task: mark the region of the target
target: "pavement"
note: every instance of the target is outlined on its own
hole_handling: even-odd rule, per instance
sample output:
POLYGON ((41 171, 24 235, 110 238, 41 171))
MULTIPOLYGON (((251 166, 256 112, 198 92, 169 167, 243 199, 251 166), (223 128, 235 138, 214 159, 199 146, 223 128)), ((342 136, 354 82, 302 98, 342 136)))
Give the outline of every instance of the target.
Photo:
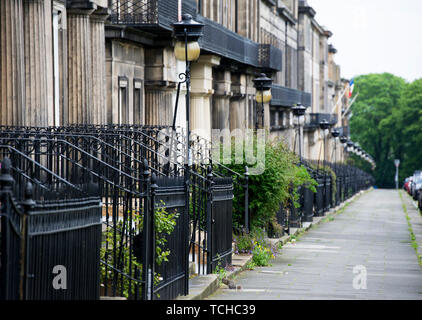
POLYGON ((272 266, 248 271, 238 272, 233 278, 243 289, 235 290, 220 288, 214 294, 201 296, 211 300, 310 300, 318 299, 331 300, 353 299, 390 300, 422 300, 422 268, 419 263, 414 243, 422 244, 422 217, 407 194, 402 191, 403 203, 397 190, 374 190, 365 193, 350 203, 341 213, 332 213, 326 223, 310 226, 308 231, 300 236, 296 243, 287 242, 275 259, 271 261, 272 266), (410 238, 413 231, 415 242, 410 238), (406 209, 408 220, 403 205, 406 209))

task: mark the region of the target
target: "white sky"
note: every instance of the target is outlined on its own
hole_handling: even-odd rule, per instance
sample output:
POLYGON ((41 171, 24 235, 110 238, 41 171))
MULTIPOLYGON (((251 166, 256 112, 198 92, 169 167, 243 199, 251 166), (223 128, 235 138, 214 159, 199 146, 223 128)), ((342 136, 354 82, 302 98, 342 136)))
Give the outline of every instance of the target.
POLYGON ((422 78, 422 0, 308 0, 308 4, 316 10, 316 19, 320 25, 325 26, 334 34, 329 40, 338 51, 335 62, 341 66, 341 76, 348 79, 361 74, 389 72, 410 81, 422 78))

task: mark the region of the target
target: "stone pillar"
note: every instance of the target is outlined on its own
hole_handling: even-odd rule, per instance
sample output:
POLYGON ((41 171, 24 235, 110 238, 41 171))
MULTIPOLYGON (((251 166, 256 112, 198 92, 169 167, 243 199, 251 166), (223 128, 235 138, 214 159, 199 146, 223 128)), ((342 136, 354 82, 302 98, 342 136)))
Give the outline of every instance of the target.
POLYGON ((25 116, 26 120, 24 125, 33 126, 48 126, 48 105, 47 100, 48 96, 47 79, 47 65, 46 58, 48 53, 46 45, 45 14, 45 4, 44 0, 24 0, 24 30, 25 52, 25 85, 26 89, 25 116))
POLYGON ((90 17, 91 46, 92 72, 91 71, 92 79, 92 119, 91 124, 106 124, 107 122, 106 84, 106 72, 105 68, 106 64, 105 45, 105 32, 104 23, 108 16, 108 10, 101 9, 94 12, 90 17))
POLYGON ((2 0, 0 3, 0 69, 1 76, 0 85, 0 125, 25 125, 25 102, 24 53, 23 18, 23 7, 22 0, 2 0))
POLYGON ((231 75, 229 71, 213 71, 214 85, 214 91, 212 111, 212 129, 218 129, 222 130, 226 129, 230 129, 230 99, 232 95, 231 88, 231 75))
POLYGON ((247 116, 245 102, 246 90, 245 83, 246 79, 245 75, 237 74, 231 74, 231 82, 232 96, 230 100, 230 113, 229 117, 230 125, 230 130, 240 129, 243 130, 247 128, 247 116))
POLYGON ((92 123, 93 119, 92 100, 93 102, 92 65, 91 38, 90 15, 94 10, 87 10, 69 9, 67 18, 68 28, 68 114, 65 118, 65 124, 87 124, 92 123))
POLYGON ((212 94, 214 93, 213 88, 213 81, 212 68, 220 64, 220 58, 212 55, 202 55, 198 61, 192 64, 191 73, 191 96, 190 119, 190 127, 192 131, 195 131, 204 138, 211 141, 212 118, 211 115, 211 103, 210 99, 212 94))

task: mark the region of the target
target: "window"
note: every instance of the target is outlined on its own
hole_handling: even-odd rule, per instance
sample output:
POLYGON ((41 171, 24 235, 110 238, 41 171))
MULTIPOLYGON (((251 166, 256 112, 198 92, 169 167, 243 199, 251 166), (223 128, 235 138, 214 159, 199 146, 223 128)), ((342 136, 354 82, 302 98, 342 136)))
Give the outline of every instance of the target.
POLYGON ((279 111, 278 114, 278 125, 281 127, 285 127, 284 120, 284 113, 283 111, 279 111))
POLYGON ((134 124, 138 125, 139 124, 143 124, 144 120, 143 113, 143 85, 142 80, 138 79, 134 79, 133 92, 133 118, 134 124))
POLYGON ((122 78, 122 76, 118 78, 119 83, 118 100, 119 105, 118 106, 118 123, 121 124, 125 124, 129 123, 129 119, 128 100, 128 78, 123 76, 122 78))
POLYGON ((272 129, 276 129, 279 126, 278 121, 278 112, 276 110, 272 109, 270 112, 270 126, 272 129))

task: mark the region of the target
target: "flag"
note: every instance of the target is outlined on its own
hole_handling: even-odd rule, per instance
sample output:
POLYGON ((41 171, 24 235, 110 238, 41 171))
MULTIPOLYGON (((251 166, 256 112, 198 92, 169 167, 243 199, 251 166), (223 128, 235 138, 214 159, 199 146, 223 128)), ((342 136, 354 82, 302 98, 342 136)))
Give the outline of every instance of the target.
POLYGON ((349 84, 349 98, 351 98, 353 93, 354 87, 354 79, 352 79, 349 84))

